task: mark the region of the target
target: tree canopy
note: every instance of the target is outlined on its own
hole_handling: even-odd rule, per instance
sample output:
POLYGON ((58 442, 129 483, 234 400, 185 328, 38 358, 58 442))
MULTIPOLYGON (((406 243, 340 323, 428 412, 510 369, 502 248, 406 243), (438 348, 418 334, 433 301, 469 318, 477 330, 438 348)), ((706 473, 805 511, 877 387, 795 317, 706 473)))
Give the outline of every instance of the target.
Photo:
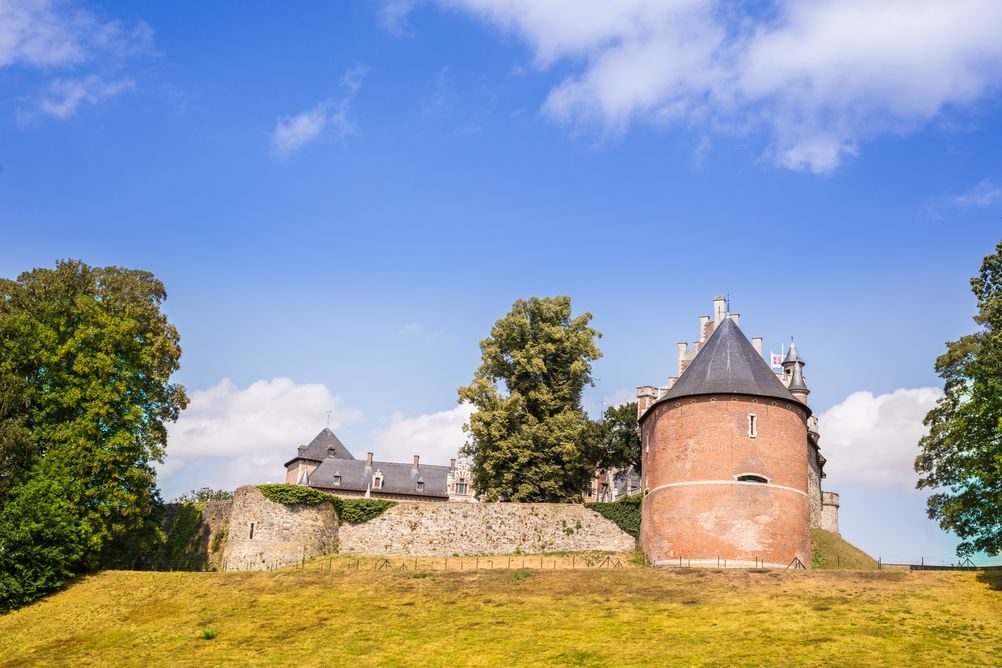
POLYGON ((471 457, 473 486, 484 500, 554 502, 579 500, 594 467, 589 444, 592 431, 580 401, 584 387, 592 382, 591 362, 602 357, 595 340, 602 334, 589 326, 590 312, 572 318, 571 299, 565 296, 517 300, 509 313, 494 324, 490 336, 481 342, 482 362, 471 384, 459 389, 460 400, 470 402, 476 409, 466 427, 469 437, 463 452, 471 457))
POLYGON ((183 387, 169 381, 180 364, 179 334, 159 307, 167 295, 161 282, 150 273, 115 267, 95 268, 78 261, 62 261, 53 269, 37 269, 21 274, 16 280, 0 279, 0 609, 15 606, 62 585, 69 576, 93 566, 131 537, 156 534, 151 520, 159 503, 153 464, 162 460, 167 435, 166 422, 175 420, 188 401, 183 387))
POLYGON ((964 541, 958 547, 958 555, 967 556, 981 551, 993 556, 1002 553, 1002 240, 993 253, 984 258, 979 275, 971 279, 972 290, 977 300, 978 313, 974 318, 979 330, 947 344, 947 351, 936 360, 935 370, 945 382, 944 395, 923 421, 930 431, 920 441, 920 453, 915 462, 915 469, 920 475, 917 488, 937 490, 928 499, 928 517, 937 520, 943 529, 954 533, 964 541))
POLYGON ((612 406, 605 409, 602 421, 596 424, 596 445, 595 462, 598 468, 611 468, 626 469, 632 466, 639 473, 641 469, 641 441, 638 423, 637 402, 630 402, 617 406, 612 406))

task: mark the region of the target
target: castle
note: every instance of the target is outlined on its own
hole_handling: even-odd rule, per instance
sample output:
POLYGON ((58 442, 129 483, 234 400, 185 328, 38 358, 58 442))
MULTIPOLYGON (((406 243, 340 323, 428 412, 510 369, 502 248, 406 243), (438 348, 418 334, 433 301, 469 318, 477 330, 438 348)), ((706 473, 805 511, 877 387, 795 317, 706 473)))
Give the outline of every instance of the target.
POLYGON ((677 372, 664 387, 642 386, 637 389, 641 443, 643 504, 640 543, 647 558, 656 565, 669 565, 684 560, 686 564, 785 567, 793 563, 810 564, 812 526, 838 532, 838 494, 821 490, 825 461, 820 451, 818 422, 807 403, 809 392, 803 372, 804 363, 794 343, 782 362, 782 372, 774 372, 763 359, 761 336, 748 340, 739 328, 739 314, 727 312, 727 299, 718 296, 713 303, 713 316, 699 317, 699 339, 691 349, 685 341, 678 344, 677 372))
POLYGON ((475 500, 468 463, 464 460, 451 459, 449 466, 421 464, 419 455, 414 454, 412 464, 373 460, 373 452, 368 452, 365 460, 357 460, 329 428, 324 428, 309 444, 299 446, 297 455, 286 463, 286 483, 304 485, 345 496, 358 496, 396 500, 437 502, 454 501, 467 502, 475 500))

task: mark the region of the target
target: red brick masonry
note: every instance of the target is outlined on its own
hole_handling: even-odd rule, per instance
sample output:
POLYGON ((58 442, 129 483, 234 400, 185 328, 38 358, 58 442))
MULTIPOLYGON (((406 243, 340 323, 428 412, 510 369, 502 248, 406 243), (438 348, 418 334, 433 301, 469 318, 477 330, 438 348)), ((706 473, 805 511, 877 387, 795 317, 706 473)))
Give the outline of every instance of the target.
POLYGON ((688 397, 658 405, 642 424, 644 487, 647 492, 643 506, 641 545, 648 559, 657 564, 688 563, 712 566, 718 558, 734 566, 761 564, 786 567, 795 557, 810 566, 810 514, 809 510, 806 411, 795 402, 739 395, 713 395, 702 397, 688 397), (737 476, 754 475, 767 479, 767 483, 739 482, 737 476), (756 436, 749 436, 749 413, 755 416, 756 436))

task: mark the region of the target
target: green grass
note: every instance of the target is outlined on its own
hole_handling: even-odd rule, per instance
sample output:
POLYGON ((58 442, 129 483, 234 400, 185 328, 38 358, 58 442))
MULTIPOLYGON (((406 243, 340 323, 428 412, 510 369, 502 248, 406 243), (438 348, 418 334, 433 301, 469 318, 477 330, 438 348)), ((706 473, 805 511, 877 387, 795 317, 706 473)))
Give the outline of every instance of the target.
POLYGON ((837 534, 819 529, 812 529, 813 556, 812 561, 813 568, 824 569, 840 569, 877 570, 877 561, 872 557, 843 539, 837 534))
POLYGON ((310 568, 269 573, 165 573, 110 571, 80 579, 66 590, 26 608, 0 617, 0 666, 58 665, 191 666, 221 665, 482 666, 512 665, 575 666, 894 666, 999 665, 1002 649, 1002 572, 773 571, 623 568, 453 570, 352 568, 354 557, 339 556, 310 568), (218 635, 205 642, 206 628, 218 635))

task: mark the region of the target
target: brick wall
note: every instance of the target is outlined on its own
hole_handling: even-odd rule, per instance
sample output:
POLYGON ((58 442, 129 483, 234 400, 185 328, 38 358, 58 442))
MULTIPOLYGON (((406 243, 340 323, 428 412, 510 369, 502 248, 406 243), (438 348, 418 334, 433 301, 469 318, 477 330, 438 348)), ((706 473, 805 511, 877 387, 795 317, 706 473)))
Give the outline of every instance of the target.
POLYGON ((670 564, 681 558, 700 565, 713 564, 718 557, 734 566, 761 563, 783 567, 796 557, 810 566, 810 511, 808 493, 808 454, 805 410, 794 403, 762 398, 729 395, 690 397, 657 405, 643 423, 645 496, 640 543, 651 562, 670 564), (750 474, 764 477, 768 483, 738 482, 736 477, 750 474), (757 436, 749 437, 748 414, 756 415, 757 436))
POLYGON ((517 549, 524 553, 549 551, 630 550, 636 545, 633 537, 619 529, 614 523, 581 505, 569 504, 531 504, 509 503, 453 504, 407 503, 392 507, 379 517, 359 525, 342 524, 339 534, 340 552, 382 555, 431 556, 511 554, 517 549))

